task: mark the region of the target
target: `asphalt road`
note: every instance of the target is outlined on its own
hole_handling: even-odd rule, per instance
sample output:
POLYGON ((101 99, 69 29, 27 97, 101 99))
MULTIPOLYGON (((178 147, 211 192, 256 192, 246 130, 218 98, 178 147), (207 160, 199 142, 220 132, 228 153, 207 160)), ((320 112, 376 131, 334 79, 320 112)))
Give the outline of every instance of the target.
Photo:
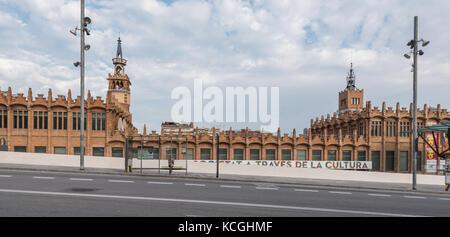
POLYGON ((340 188, 334 188, 315 186, 286 185, 251 182, 236 182, 195 179, 143 177, 112 175, 78 174, 70 173, 0 170, 0 216, 157 216, 180 217, 249 216, 253 217, 292 216, 302 217, 311 216, 337 216, 341 217, 354 216, 369 217, 378 216, 450 216, 450 194, 435 194, 340 188))

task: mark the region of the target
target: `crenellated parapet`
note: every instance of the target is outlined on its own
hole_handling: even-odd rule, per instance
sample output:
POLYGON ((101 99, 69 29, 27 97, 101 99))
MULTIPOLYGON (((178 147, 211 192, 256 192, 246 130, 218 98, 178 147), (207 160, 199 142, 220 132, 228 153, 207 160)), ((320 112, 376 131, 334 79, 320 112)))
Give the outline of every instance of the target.
POLYGON ((38 94, 34 101, 32 102, 32 106, 39 106, 46 107, 48 105, 48 101, 44 96, 43 94, 38 94))
POLYGON ((57 95, 57 97, 52 102, 52 107, 55 106, 59 106, 67 108, 68 106, 68 102, 65 96, 63 95, 57 95))
MULTIPOLYGON (((337 117, 335 112, 332 117, 330 114, 326 114, 326 118, 323 116, 311 120, 311 128, 318 129, 336 125, 343 124, 364 119, 379 118, 412 119, 413 113, 411 104, 409 110, 405 107, 400 107, 398 102, 395 110, 393 107, 387 107, 385 101, 381 108, 376 106, 372 108, 370 107, 365 107, 361 110, 349 111, 345 113, 341 113, 337 117)), ((417 110, 417 117, 420 119, 432 119, 430 118, 441 120, 449 119, 450 115, 447 109, 441 109, 441 106, 438 104, 436 108, 430 108, 425 104, 422 110, 419 107, 417 110)), ((367 104, 370 105, 370 102, 367 104)))
MULTIPOLYGON (((197 127, 190 130, 181 132, 181 129, 174 133, 175 129, 168 130, 166 131, 162 125, 160 133, 153 131, 149 135, 144 131, 133 136, 134 140, 144 139, 146 141, 152 141, 156 142, 160 139, 170 139, 170 137, 180 138, 182 139, 176 140, 180 143, 185 142, 204 146, 207 145, 212 148, 214 148, 216 143, 216 135, 219 135, 220 144, 230 146, 239 146, 242 148, 258 148, 269 146, 281 148, 281 147, 294 149, 298 145, 304 146, 319 145, 324 142, 324 138, 318 137, 311 139, 310 134, 298 134, 294 128, 292 133, 284 133, 282 136, 280 132, 276 134, 250 130, 248 128, 235 131, 233 131, 231 127, 230 130, 220 131, 219 129, 213 128, 208 129, 204 128, 200 129, 197 127)), ((184 126, 181 123, 180 126, 184 126)))
POLYGON ((105 109, 106 107, 106 103, 104 103, 104 102, 102 98, 103 97, 97 96, 94 100, 92 97, 89 101, 88 99, 88 108, 101 108, 105 109))
MULTIPOLYGON (((400 122, 408 122, 412 124, 413 115, 412 104, 410 104, 409 109, 402 107, 397 102, 395 107, 388 107, 385 101, 381 107, 376 106, 372 107, 371 101, 367 101, 365 107, 356 109, 349 111, 329 114, 311 120, 311 130, 313 138, 313 143, 318 143, 320 138, 327 144, 332 144, 336 143, 341 144, 368 145, 370 129, 373 121, 380 121, 383 123, 386 121, 399 123, 394 126, 401 126, 400 122), (342 133, 342 138, 338 135, 342 133)), ((450 121, 450 115, 446 109, 442 109, 440 105, 434 108, 430 108, 426 103, 422 109, 418 108, 417 113, 418 123, 424 125, 424 123, 431 120, 436 121, 450 121)))
MULTIPOLYGON (((364 91, 364 89, 352 88, 354 89, 348 89, 351 91, 359 93, 363 93, 364 91)), ((347 89, 339 91, 339 93, 343 93, 347 91, 347 89)))
MULTIPOLYGON (((58 95, 55 97, 53 97, 51 89, 49 89, 47 98, 42 94, 37 94, 37 96, 33 98, 31 87, 28 91, 28 95, 26 96, 22 93, 13 94, 9 87, 9 92, 5 93, 0 93, 0 105, 8 106, 20 106, 29 107, 33 108, 37 106, 44 107, 47 109, 51 109, 53 107, 62 107, 67 109, 72 108, 80 107, 81 103, 81 97, 77 96, 75 100, 72 99, 71 91, 69 90, 67 95, 58 95)), ((94 98, 90 96, 88 92, 88 96, 85 100, 85 105, 86 109, 98 108, 102 109, 106 109, 106 104, 100 96, 94 98)))
POLYGON ((22 105, 26 107, 27 107, 28 103, 27 98, 22 94, 24 93, 17 93, 17 95, 13 96, 12 97, 9 105, 11 106, 14 105, 22 105))

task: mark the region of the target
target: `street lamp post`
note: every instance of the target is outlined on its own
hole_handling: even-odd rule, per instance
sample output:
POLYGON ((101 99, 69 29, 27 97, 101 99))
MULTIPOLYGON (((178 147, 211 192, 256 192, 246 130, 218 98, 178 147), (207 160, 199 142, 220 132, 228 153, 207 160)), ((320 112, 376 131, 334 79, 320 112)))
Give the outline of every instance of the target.
POLYGON ((77 36, 78 29, 80 32, 80 61, 75 62, 74 65, 76 67, 80 66, 80 95, 81 99, 80 110, 80 125, 79 123, 80 129, 80 170, 84 170, 84 159, 85 149, 84 144, 85 116, 84 97, 85 99, 84 92, 84 85, 85 63, 85 51, 90 50, 90 45, 85 43, 85 32, 89 37, 90 33, 89 28, 85 28, 91 23, 91 19, 89 17, 85 17, 85 1, 81 0, 81 13, 80 28, 76 27, 69 32, 75 36, 77 36))
POLYGON ((142 176, 142 167, 143 169, 142 164, 144 149, 144 142, 141 134, 141 155, 140 159, 141 157, 140 164, 140 173, 142 176))
POLYGON ((413 132, 412 130, 413 135, 412 158, 412 189, 416 191, 417 177, 417 151, 418 147, 417 128, 417 72, 418 64, 417 55, 419 54, 420 56, 424 54, 423 50, 418 50, 418 43, 422 41, 422 48, 429 44, 429 42, 422 39, 418 41, 418 16, 414 16, 414 39, 408 42, 406 46, 409 46, 412 51, 404 55, 405 58, 410 59, 410 54, 413 53, 413 113, 413 132))
POLYGON ((186 133, 185 142, 185 152, 183 154, 183 159, 185 159, 186 165, 186 171, 185 173, 187 176, 188 172, 188 163, 187 159, 184 158, 186 157, 184 157, 187 152, 187 142, 188 140, 187 135, 186 133))
POLYGON ((219 178, 219 165, 220 161, 219 157, 220 159, 219 154, 219 133, 216 133, 216 143, 217 147, 216 160, 217 165, 216 170, 216 178, 219 178))
POLYGON ((416 15, 414 18, 414 47, 413 52, 414 56, 413 79, 413 130, 413 151, 412 155, 413 163, 412 161, 413 169, 413 182, 412 189, 416 191, 417 169, 417 158, 416 160, 417 148, 416 146, 417 142, 417 66, 418 68, 417 61, 417 48, 418 26, 418 18, 416 15))
POLYGON ((169 170, 169 174, 172 174, 173 164, 173 158, 172 154, 173 156, 172 151, 173 151, 172 144, 173 138, 171 135, 170 150, 170 157, 168 162, 169 170))
POLYGON ((84 102, 84 78, 85 62, 84 47, 85 43, 84 38, 84 31, 85 27, 84 22, 85 15, 84 11, 85 5, 84 0, 81 0, 81 21, 80 25, 81 31, 81 36, 80 57, 81 65, 80 76, 81 80, 80 85, 80 94, 81 98, 80 113, 81 113, 80 118, 80 152, 80 170, 84 170, 84 120, 85 116, 84 111, 85 111, 84 102))

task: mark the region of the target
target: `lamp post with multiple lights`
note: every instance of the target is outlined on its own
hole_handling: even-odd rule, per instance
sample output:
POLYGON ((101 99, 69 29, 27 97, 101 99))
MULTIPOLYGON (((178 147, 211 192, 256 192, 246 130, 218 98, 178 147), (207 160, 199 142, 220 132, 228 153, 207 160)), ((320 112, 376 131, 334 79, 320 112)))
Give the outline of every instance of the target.
POLYGON ((81 96, 80 115, 80 170, 84 170, 84 155, 85 151, 84 144, 85 113, 84 98, 84 85, 85 63, 85 58, 84 51, 90 50, 90 45, 85 43, 84 34, 90 35, 90 30, 85 27, 91 23, 91 19, 89 17, 85 17, 85 1, 81 0, 81 19, 80 28, 77 27, 69 32, 76 36, 79 29, 80 33, 81 42, 80 49, 80 61, 75 62, 74 65, 76 67, 81 66, 80 75, 80 98, 81 96))
POLYGON ((413 76, 413 131, 412 162, 412 170, 413 176, 412 185, 412 189, 416 191, 417 167, 417 160, 416 158, 418 145, 417 132, 417 70, 418 66, 417 61, 417 55, 421 56, 425 53, 421 50, 423 49, 418 50, 418 43, 422 41, 422 47, 427 46, 430 42, 423 39, 418 40, 418 18, 416 15, 414 18, 414 39, 410 40, 407 44, 410 48, 410 52, 404 55, 405 58, 410 59, 413 53, 413 62, 412 66, 413 76))

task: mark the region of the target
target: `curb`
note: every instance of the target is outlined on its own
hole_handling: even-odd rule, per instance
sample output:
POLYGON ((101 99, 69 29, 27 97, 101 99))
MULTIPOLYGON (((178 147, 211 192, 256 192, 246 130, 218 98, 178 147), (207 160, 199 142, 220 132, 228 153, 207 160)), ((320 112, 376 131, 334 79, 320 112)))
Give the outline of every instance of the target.
MULTIPOLYGON (((287 185, 296 185, 313 186, 322 187, 345 188, 349 188, 363 190, 377 190, 390 191, 403 192, 416 193, 439 194, 450 194, 449 192, 442 191, 440 192, 436 191, 418 190, 401 189, 397 188, 391 188, 371 187, 365 186, 363 187, 359 186, 336 184, 320 184, 303 182, 273 181, 255 180, 232 178, 198 177, 194 176, 190 176, 175 174, 170 175, 158 174, 138 174, 126 173, 104 172, 98 171, 76 170, 49 169, 37 168, 30 168, 8 167, 0 167, 0 170, 32 171, 44 172, 67 173, 89 174, 100 175, 128 176, 131 177, 150 177, 173 178, 180 178, 200 180, 228 181, 243 182, 280 184, 287 185)), ((247 176, 250 177, 255 177, 253 176, 247 176)))

